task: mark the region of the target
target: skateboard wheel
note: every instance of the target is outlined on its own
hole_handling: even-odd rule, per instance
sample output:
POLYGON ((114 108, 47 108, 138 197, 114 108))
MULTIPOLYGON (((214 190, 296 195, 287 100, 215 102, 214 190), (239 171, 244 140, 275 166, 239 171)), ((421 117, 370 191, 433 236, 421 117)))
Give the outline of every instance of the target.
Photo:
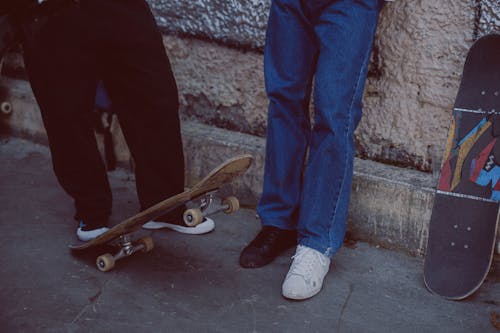
POLYGON ((227 205, 228 206, 224 211, 224 213, 228 214, 232 213, 236 211, 240 208, 239 201, 236 197, 232 196, 225 198, 222 202, 223 205, 227 205))
POLYGON ((188 226, 193 227, 201 223, 203 219, 203 215, 200 209, 189 209, 184 212, 183 217, 184 223, 188 226))
POLYGON ((1 103, 0 104, 0 109, 3 114, 8 115, 12 113, 12 107, 11 103, 7 102, 3 102, 1 103))
POLYGON ((142 252, 148 252, 152 250, 154 246, 154 244, 153 240, 149 235, 138 240, 138 243, 143 245, 142 252))
POLYGON ((115 259, 114 258, 111 254, 107 253, 98 257, 96 261, 97 266, 100 271, 105 272, 110 270, 114 267, 115 263, 115 259))

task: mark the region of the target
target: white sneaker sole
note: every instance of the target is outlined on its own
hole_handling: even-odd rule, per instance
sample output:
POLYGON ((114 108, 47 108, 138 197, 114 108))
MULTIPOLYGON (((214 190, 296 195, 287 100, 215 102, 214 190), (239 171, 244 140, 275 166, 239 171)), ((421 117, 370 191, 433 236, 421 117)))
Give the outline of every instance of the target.
POLYGON ((95 238, 108 231, 109 229, 110 228, 104 227, 100 228, 89 231, 83 231, 81 227, 80 226, 77 230, 77 236, 80 241, 87 242, 95 238))
POLYGON ((282 294, 285 298, 293 300, 305 300, 310 298, 314 296, 320 292, 322 288, 316 290, 314 290, 304 293, 296 293, 283 289, 282 290, 282 294))
POLYGON ((141 227, 144 229, 151 230, 155 230, 167 228, 176 231, 180 233, 189 234, 204 234, 210 232, 215 229, 215 224, 213 220, 209 218, 205 218, 203 222, 199 224, 194 227, 181 226, 176 224, 169 224, 171 223, 152 221, 148 222, 141 227))

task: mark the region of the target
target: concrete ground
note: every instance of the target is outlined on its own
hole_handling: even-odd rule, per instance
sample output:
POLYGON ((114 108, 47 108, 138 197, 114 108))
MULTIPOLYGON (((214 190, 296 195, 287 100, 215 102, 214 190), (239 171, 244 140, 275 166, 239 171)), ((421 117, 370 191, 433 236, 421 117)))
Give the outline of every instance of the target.
MULTIPOLYGON (((4 137, 0 142, 0 232, 3 240, 0 244, 0 331, 5 332, 284 332, 499 332, 500 328, 494 328, 496 313, 500 317, 500 262, 496 260, 484 285, 472 297, 460 302, 446 301, 427 292, 422 281, 423 259, 357 242, 353 247, 344 247, 335 257, 321 293, 309 300, 302 302, 287 301, 281 295, 281 284, 290 262, 291 250, 266 267, 252 270, 239 268, 238 263, 239 252, 253 237, 260 227, 252 209, 243 209, 230 216, 216 215, 217 229, 205 236, 189 236, 167 231, 154 231, 155 249, 149 253, 135 255, 118 262, 114 270, 104 274, 97 270, 94 263, 97 253, 73 255, 66 246, 75 241, 75 225, 72 219, 72 203, 58 185, 52 171, 48 149, 30 142, 4 137)), ((119 170, 110 174, 115 200, 113 221, 117 222, 135 213, 137 206, 133 181, 127 172, 119 170)))

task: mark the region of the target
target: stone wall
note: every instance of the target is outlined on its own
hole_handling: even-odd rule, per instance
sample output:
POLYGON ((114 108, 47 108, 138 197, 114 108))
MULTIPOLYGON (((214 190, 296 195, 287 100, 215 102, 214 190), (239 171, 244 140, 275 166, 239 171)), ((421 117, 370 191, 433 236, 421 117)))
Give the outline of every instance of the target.
POLYGON ((358 151, 362 155, 372 159, 404 166, 411 166, 423 170, 429 170, 429 147, 433 145, 441 147, 445 141, 452 107, 458 87, 467 49, 473 43, 474 12, 469 1, 442 1, 420 0, 418 1, 397 1, 386 6, 380 21, 373 56, 372 70, 377 74, 369 76, 364 102, 364 117, 357 132, 358 151))
POLYGON ((476 27, 478 35, 482 35, 490 33, 500 33, 500 3, 496 0, 483 0, 481 1, 476 1, 476 11, 477 25, 476 27))
POLYGON ((172 65, 173 70, 179 87, 182 118, 193 119, 211 125, 239 132, 260 136, 264 136, 267 117, 267 100, 264 89, 262 63, 262 54, 252 51, 245 52, 217 44, 190 38, 180 38, 173 36, 166 36, 164 40, 172 65))
MULTIPOLYGON (((476 3, 467 0, 451 1, 416 0, 388 2, 381 15, 364 100, 364 117, 356 133, 358 156, 397 165, 414 167, 421 170, 430 170, 429 146, 442 146, 447 134, 450 114, 459 82, 463 64, 468 47, 472 44, 476 27, 476 3)), ((149 0, 159 23, 166 35, 165 40, 180 87, 183 117, 226 128, 260 136, 265 136, 267 105, 262 74, 262 49, 270 0, 228 1, 219 0, 177 1, 149 0)))
POLYGON ((261 49, 264 44, 266 27, 270 0, 199 0, 195 1, 175 0, 148 0, 160 26, 167 34, 177 34, 205 39, 243 48, 252 48, 261 49))

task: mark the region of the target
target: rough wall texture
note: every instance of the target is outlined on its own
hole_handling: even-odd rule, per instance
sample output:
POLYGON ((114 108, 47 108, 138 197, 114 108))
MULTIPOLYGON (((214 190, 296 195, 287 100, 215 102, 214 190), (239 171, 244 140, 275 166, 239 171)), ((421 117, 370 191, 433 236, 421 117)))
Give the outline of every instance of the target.
POLYGON ((474 11, 471 1, 444 1, 420 0, 418 1, 397 1, 386 6, 381 16, 373 56, 372 69, 365 92, 364 107, 364 116, 356 135, 358 150, 361 155, 375 160, 415 167, 425 170, 430 168, 428 150, 431 145, 442 147, 446 137, 449 124, 449 118, 458 87, 467 49, 472 43, 474 20, 474 11))
POLYGON ((176 0, 148 0, 151 7, 157 18, 158 23, 165 32, 193 36, 218 41, 227 44, 244 47, 263 48, 270 0, 198 0, 194 1, 176 0))
POLYGON ((477 34, 480 36, 489 33, 500 33, 500 3, 496 0, 483 0, 481 1, 476 1, 476 17, 477 21, 476 24, 477 34))
POLYGON ((212 43, 191 39, 183 39, 166 35, 164 39, 179 89, 182 117, 189 119, 195 119, 204 123, 231 130, 260 136, 264 136, 266 124, 267 99, 264 89, 262 63, 262 54, 251 51, 244 52, 212 43))

